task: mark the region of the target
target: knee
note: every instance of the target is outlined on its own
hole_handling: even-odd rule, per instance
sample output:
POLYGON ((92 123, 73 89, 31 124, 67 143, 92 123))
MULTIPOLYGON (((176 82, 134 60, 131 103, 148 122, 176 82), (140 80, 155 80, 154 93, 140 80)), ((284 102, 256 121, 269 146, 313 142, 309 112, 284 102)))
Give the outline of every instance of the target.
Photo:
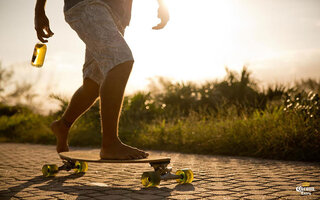
POLYGON ((92 80, 88 78, 85 78, 83 81, 83 85, 82 87, 84 91, 88 94, 93 95, 91 96, 98 97, 99 95, 99 85, 95 82, 92 80))

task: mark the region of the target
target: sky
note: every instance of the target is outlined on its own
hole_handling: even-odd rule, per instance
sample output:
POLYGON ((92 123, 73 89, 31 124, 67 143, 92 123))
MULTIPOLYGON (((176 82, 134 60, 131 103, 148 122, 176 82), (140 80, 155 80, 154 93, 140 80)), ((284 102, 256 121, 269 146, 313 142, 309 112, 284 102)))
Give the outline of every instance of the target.
MULTIPOLYGON (((320 79, 320 0, 166 0, 170 13, 170 21, 164 29, 157 31, 150 29, 159 22, 157 18, 157 0, 134 0, 130 26, 126 29, 125 38, 133 53, 135 60, 134 67, 125 93, 129 94, 139 90, 147 90, 149 82, 156 77, 166 77, 174 81, 192 81, 201 83, 207 80, 221 79, 226 74, 225 67, 239 72, 245 64, 260 84, 289 83, 302 78, 313 78, 320 79)), ((46 12, 50 22, 51 30, 56 34, 49 40, 47 53, 44 66, 40 69, 31 67, 30 62, 34 46, 38 42, 33 24, 35 0, 12 0, 8 1, 0 1, 0 61, 5 68, 16 70, 15 78, 21 81, 32 82, 40 93, 52 93, 61 94, 69 97, 82 84, 82 65, 84 61, 84 55, 85 45, 64 20, 63 9, 63 0, 47 0, 46 12)))

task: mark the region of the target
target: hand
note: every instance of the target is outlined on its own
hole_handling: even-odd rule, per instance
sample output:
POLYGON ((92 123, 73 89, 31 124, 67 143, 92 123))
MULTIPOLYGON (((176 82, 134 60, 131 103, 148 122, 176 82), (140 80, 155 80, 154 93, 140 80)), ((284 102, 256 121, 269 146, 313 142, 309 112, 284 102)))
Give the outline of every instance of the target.
POLYGON ((164 28, 169 20, 169 13, 167 7, 166 8, 163 4, 159 4, 158 13, 158 18, 160 18, 161 22, 156 26, 155 26, 151 29, 158 30, 164 28))
POLYGON ((49 25, 49 21, 47 17, 44 13, 39 12, 37 13, 36 11, 35 20, 35 29, 37 32, 37 36, 40 41, 44 43, 46 43, 49 41, 44 39, 44 38, 48 38, 54 35, 54 34, 50 29, 49 25))

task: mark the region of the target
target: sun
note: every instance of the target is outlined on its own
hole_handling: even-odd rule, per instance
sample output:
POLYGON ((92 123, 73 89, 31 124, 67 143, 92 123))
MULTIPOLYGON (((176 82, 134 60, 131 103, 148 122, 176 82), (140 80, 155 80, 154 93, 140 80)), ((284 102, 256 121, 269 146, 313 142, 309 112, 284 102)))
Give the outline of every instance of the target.
POLYGON ((156 0, 152 1, 135 1, 133 9, 131 25, 127 30, 127 40, 134 54, 136 67, 133 72, 132 77, 135 81, 145 79, 156 76, 168 77, 177 80, 188 80, 211 79, 225 76, 225 66, 229 66, 238 62, 236 57, 231 55, 238 51, 237 47, 233 45, 235 37, 234 27, 238 26, 240 21, 236 19, 234 8, 234 2, 229 0, 164 0, 170 13, 170 19, 167 25, 163 30, 155 31, 150 28, 158 23, 157 14, 158 5, 156 0))

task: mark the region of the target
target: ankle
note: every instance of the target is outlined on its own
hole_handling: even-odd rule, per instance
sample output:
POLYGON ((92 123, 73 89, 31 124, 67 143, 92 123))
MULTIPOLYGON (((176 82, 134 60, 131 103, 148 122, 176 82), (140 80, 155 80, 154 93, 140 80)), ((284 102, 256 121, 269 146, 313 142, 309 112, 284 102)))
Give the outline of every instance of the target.
POLYGON ((73 123, 74 122, 70 122, 63 117, 59 120, 62 125, 68 129, 70 129, 73 123))
POLYGON ((117 146, 122 144, 121 140, 117 137, 111 137, 106 139, 105 137, 102 141, 102 149, 107 149, 113 146, 117 146))

